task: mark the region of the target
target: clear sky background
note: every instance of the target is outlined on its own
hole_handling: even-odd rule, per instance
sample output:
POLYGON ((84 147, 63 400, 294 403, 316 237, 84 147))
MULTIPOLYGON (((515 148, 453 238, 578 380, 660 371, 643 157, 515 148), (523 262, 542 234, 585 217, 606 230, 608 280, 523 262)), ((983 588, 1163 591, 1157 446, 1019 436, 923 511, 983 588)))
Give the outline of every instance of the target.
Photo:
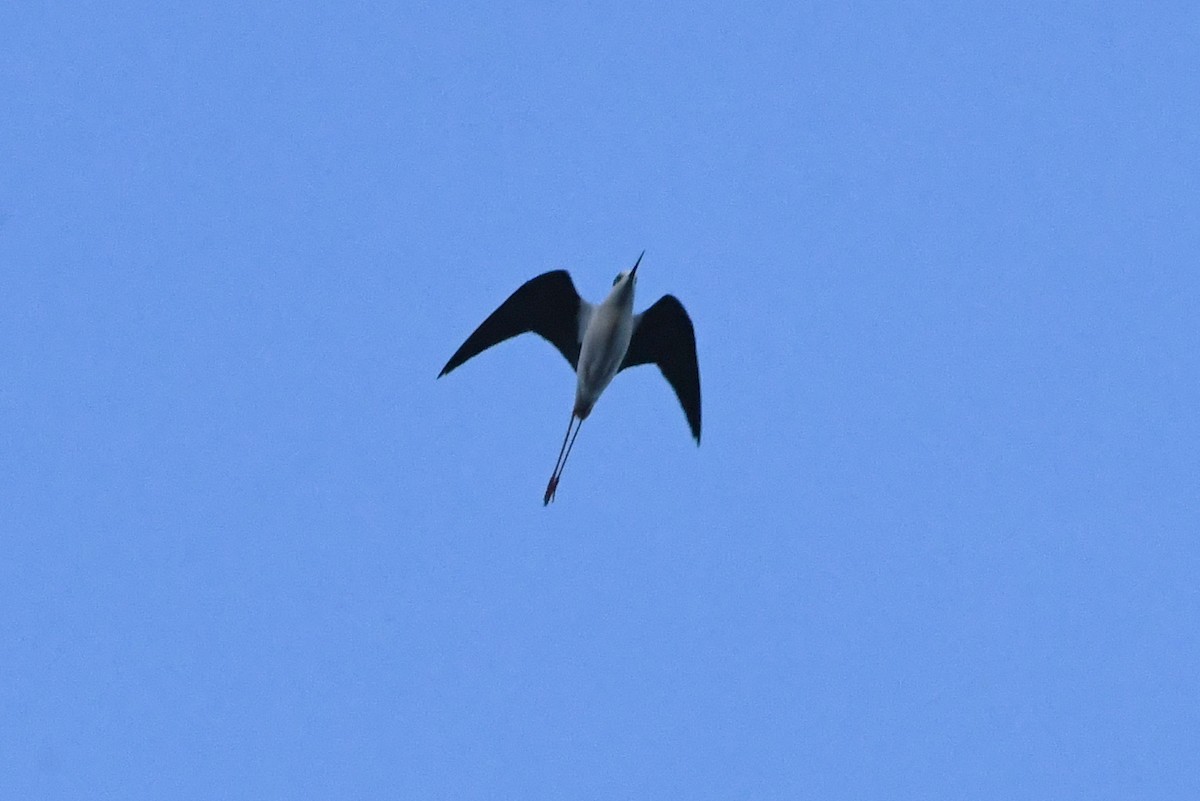
POLYGON ((0 35, 0 794, 14 798, 1166 799, 1200 794, 1200 356, 1200 12, 1194 3, 779 3, 775 4, 129 3, 4 3, 0 35), (652 367, 621 374, 584 426, 554 506, 540 503, 572 402, 573 375, 558 353, 534 336, 508 342, 438 381, 434 376, 467 334, 523 280, 565 266, 584 296, 597 301, 644 248, 636 307, 675 293, 696 324, 704 401, 704 443, 697 449, 670 389, 652 367))

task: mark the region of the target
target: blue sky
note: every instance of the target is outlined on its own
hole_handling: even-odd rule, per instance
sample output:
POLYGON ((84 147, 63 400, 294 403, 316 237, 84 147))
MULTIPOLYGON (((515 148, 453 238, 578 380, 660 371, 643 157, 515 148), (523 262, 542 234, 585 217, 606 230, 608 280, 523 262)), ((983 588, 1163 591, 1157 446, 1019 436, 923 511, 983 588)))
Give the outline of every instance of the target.
POLYGON ((12 798, 1184 798, 1200 790, 1199 336, 1200 12, 1190 3, 584 5, 167 3, 6 4, 0 15, 0 638, 0 760, 12 798), (536 337, 511 341, 437 381, 436 373, 469 332, 524 279, 563 266, 593 301, 644 247, 637 307, 673 292, 697 325, 705 435, 697 450, 669 388, 650 367, 621 374, 584 426, 553 506, 540 504, 574 392, 569 367, 536 337))

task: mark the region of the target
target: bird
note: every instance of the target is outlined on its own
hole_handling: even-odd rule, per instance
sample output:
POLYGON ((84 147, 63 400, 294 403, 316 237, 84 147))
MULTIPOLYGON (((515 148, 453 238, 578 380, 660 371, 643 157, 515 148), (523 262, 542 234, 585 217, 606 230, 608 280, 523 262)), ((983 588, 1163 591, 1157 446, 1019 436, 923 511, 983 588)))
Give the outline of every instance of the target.
POLYGON ((605 389, 619 372, 640 365, 655 364, 675 393, 698 447, 701 434, 701 399, 699 371, 693 324, 681 302, 672 295, 665 295, 641 313, 633 313, 634 289, 644 250, 630 270, 618 272, 608 296, 596 306, 581 298, 567 270, 557 269, 534 277, 517 289, 464 341, 438 374, 439 379, 487 349, 522 333, 536 333, 555 347, 576 373, 575 399, 564 440, 543 498, 544 507, 554 499, 561 475, 581 427, 605 389))

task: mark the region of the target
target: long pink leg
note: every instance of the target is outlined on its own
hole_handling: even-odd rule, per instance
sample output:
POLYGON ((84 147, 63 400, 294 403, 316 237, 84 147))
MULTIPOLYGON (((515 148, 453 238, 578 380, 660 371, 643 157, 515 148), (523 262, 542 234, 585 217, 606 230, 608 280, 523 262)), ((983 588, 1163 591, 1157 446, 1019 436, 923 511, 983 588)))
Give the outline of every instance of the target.
MULTIPOLYGON (((568 439, 571 435, 571 428, 575 421, 576 417, 573 410, 558 457, 544 496, 544 506, 548 504, 554 497, 562 468, 565 464, 564 454, 568 452, 568 439)), ((579 430, 576 429, 576 436, 579 430)))
POLYGON ((570 440, 570 444, 567 446, 565 455, 563 456, 561 465, 558 467, 556 475, 552 477, 547 489, 547 493, 544 499, 544 505, 546 505, 552 500, 566 463, 582 425, 582 419, 580 419, 570 440))

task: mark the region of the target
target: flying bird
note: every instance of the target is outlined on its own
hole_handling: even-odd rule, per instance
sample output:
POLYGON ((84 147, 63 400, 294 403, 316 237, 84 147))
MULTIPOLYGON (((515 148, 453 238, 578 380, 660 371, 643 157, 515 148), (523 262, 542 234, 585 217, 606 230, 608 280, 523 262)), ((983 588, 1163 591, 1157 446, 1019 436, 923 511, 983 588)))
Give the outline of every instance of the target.
POLYGON ((542 502, 547 505, 553 500, 561 475, 581 426, 612 379, 625 368, 655 363, 676 394, 698 446, 701 438, 701 401, 698 363, 692 322, 679 300, 670 294, 662 297, 642 313, 633 314, 634 285, 644 250, 630 270, 620 272, 614 279, 610 293, 598 306, 581 299, 567 270, 549 271, 526 282, 495 310, 464 342, 438 374, 438 379, 490 347, 518 335, 532 331, 552 343, 576 372, 576 393, 569 424, 542 502))

